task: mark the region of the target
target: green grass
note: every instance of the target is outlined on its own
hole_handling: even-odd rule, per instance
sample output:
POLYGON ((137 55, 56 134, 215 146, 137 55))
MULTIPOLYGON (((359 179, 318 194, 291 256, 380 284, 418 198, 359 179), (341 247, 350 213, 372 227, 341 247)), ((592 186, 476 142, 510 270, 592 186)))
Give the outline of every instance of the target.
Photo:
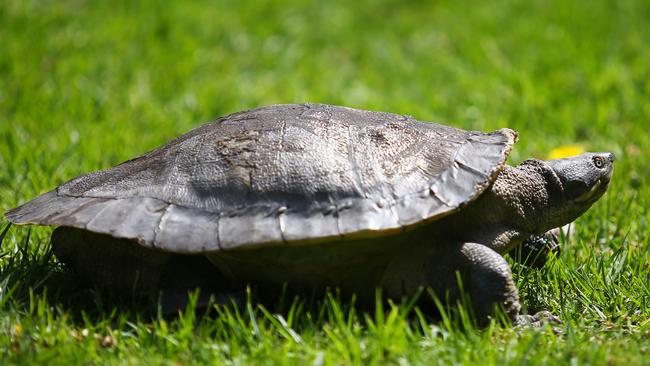
POLYGON ((481 331, 463 324, 463 317, 438 322, 406 306, 387 306, 381 311, 363 313, 332 297, 312 303, 284 298, 276 305, 216 308, 210 316, 190 310, 173 320, 137 311, 137 307, 109 302, 107 295, 83 287, 49 255, 49 228, 12 227, 0 237, 0 363, 217 364, 624 364, 650 364, 650 179, 650 26, 650 3, 646 1, 437 1, 336 1, 210 2, 46 1, 0 1, 0 213, 79 174, 113 165, 157 146, 203 122, 231 112, 273 103, 318 102, 403 113, 468 129, 491 130, 508 126, 520 131, 520 140, 512 154, 512 164, 531 156, 544 157, 550 149, 575 142, 592 151, 613 151, 619 158, 609 193, 579 220, 576 234, 559 257, 537 271, 512 264, 524 303, 530 312, 547 308, 564 320, 558 329, 515 329, 495 323, 481 331))

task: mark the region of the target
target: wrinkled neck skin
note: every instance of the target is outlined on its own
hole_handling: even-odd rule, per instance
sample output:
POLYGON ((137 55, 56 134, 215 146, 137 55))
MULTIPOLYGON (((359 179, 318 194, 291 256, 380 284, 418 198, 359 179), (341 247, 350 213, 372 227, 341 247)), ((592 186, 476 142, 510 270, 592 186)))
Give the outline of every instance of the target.
POLYGON ((505 166, 491 187, 467 207, 451 217, 453 230, 460 239, 466 242, 474 242, 483 244, 502 254, 507 253, 533 234, 540 234, 555 227, 563 225, 567 219, 564 214, 558 211, 558 197, 562 197, 562 186, 558 178, 547 165, 540 161, 532 160, 515 167, 505 166))

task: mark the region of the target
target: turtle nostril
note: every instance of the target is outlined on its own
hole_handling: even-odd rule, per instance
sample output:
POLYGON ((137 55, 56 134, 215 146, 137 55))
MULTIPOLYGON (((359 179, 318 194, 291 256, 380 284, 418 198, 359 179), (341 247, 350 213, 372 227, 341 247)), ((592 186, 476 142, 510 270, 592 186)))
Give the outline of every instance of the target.
POLYGON ((613 154, 615 153, 609 153, 609 152, 605 154, 605 157, 608 161, 613 163, 616 159, 616 155, 613 154))
POLYGON ((616 156, 612 153, 611 152, 607 154, 607 157, 610 162, 614 162, 616 160, 616 156))

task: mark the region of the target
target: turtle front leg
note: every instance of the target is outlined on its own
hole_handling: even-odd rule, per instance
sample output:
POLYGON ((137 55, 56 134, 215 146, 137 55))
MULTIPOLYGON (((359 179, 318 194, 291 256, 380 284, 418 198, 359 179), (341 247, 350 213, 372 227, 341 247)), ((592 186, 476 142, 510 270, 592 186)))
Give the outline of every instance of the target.
POLYGON ((541 235, 534 235, 524 241, 509 253, 519 263, 528 267, 539 268, 543 267, 551 253, 557 256, 561 253, 560 240, 561 237, 569 237, 573 231, 573 223, 564 226, 552 229, 541 235))
POLYGON ((456 274, 460 274, 463 290, 468 295, 475 315, 479 325, 486 325, 490 318, 494 313, 495 307, 501 307, 514 323, 519 323, 521 304, 509 265, 502 256, 485 245, 469 242, 465 243, 448 243, 430 248, 426 253, 416 250, 401 254, 393 260, 386 270, 382 281, 384 290, 389 297, 411 296, 421 287, 430 287, 439 298, 451 305, 457 302, 461 294, 456 274))
MULTIPOLYGON (((463 286, 470 298, 474 313, 479 324, 485 324, 489 318, 494 313, 495 307, 501 307, 511 320, 517 323, 521 308, 518 292, 512 276, 511 269, 503 257, 485 245, 474 243, 463 243, 457 256, 446 258, 455 265, 454 271, 460 273, 463 286)), ((431 278, 434 282, 439 273, 432 266, 431 278)))

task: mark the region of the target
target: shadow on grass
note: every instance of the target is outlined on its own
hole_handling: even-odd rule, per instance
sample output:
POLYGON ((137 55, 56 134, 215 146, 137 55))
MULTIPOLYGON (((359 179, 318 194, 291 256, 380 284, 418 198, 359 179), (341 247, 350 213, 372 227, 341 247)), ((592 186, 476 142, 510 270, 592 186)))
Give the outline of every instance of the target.
MULTIPOLYGON (((86 285, 84 281, 55 259, 50 241, 33 240, 30 229, 21 241, 9 248, 3 242, 10 228, 9 223, 0 234, 0 309, 9 309, 24 314, 32 314, 44 306, 55 316, 64 316, 71 322, 80 327, 92 323, 113 323, 136 322, 154 323, 163 319, 177 319, 192 313, 192 317, 227 318, 245 319, 246 324, 255 331, 257 319, 262 319, 288 337, 296 337, 289 329, 289 324, 297 329, 317 327, 334 322, 341 326, 351 327, 353 320, 365 326, 383 322, 383 317, 395 312, 400 318, 412 323, 423 324, 439 323, 446 328, 470 330, 480 328, 471 310, 470 300, 465 296, 449 307, 450 301, 441 301, 429 290, 423 290, 413 297, 405 299, 398 303, 383 298, 381 292, 377 291, 375 301, 370 303, 359 303, 355 297, 343 295, 336 289, 301 291, 290 289, 286 286, 272 290, 261 291, 250 288, 224 296, 220 294, 201 294, 199 289, 188 293, 187 307, 171 313, 162 312, 161 300, 137 298, 86 285)), ((497 323, 504 325, 510 324, 503 312, 497 312, 497 323)))
POLYGON ((45 302, 48 308, 54 312, 65 312, 73 322, 96 321, 105 319, 115 313, 130 314, 134 317, 154 318, 156 314, 151 305, 137 299, 128 299, 108 291, 104 291, 84 285, 80 278, 70 271, 55 259, 50 242, 32 240, 31 228, 27 228, 27 233, 19 243, 8 245, 5 240, 12 224, 7 224, 0 235, 0 309, 12 309, 24 314, 34 312, 40 302, 45 302))

